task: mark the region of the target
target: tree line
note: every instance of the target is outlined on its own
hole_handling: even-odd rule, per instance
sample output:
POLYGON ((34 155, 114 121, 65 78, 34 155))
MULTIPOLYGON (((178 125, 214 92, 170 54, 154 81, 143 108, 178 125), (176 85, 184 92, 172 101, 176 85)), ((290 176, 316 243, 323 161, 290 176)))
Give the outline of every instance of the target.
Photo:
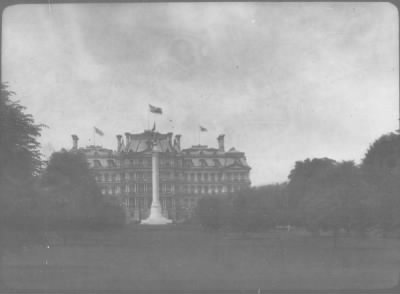
POLYGON ((244 232, 269 229, 279 226, 287 225, 304 228, 314 234, 318 234, 322 231, 329 231, 336 237, 338 232, 355 233, 363 235, 372 230, 380 231, 383 235, 390 233, 398 233, 400 228, 400 134, 391 133, 382 136, 371 144, 360 164, 356 164, 352 161, 345 161, 339 162, 329 158, 314 158, 295 162, 286 182, 246 189, 223 197, 208 197, 200 200, 196 210, 195 219, 206 228, 212 230, 228 228, 244 232))

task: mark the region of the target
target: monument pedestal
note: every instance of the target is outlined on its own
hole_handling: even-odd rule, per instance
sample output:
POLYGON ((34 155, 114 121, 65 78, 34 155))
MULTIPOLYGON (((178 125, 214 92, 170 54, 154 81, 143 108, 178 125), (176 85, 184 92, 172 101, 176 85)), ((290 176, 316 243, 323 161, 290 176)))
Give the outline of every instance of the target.
POLYGON ((151 208, 149 217, 141 222, 141 224, 156 225, 163 225, 172 223, 172 220, 166 218, 162 215, 161 210, 161 206, 159 205, 152 205, 151 208))

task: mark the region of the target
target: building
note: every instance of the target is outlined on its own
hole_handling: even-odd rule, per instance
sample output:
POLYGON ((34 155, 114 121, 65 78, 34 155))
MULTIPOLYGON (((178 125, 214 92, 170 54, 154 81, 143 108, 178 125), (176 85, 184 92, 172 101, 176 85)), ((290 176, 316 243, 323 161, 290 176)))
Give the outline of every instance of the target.
POLYGON ((217 137, 218 148, 210 148, 204 145, 196 145, 186 149, 181 149, 181 136, 170 133, 163 134, 147 130, 138 134, 125 133, 125 141, 122 135, 117 135, 117 150, 105 149, 99 146, 89 146, 85 148, 78 148, 78 137, 73 134, 73 150, 84 152, 96 180, 103 194, 125 206, 130 219, 138 221, 148 216, 152 197, 151 157, 152 141, 157 142, 160 151, 160 199, 163 215, 175 221, 183 220, 191 215, 198 199, 206 195, 221 195, 234 192, 250 186, 249 172, 250 168, 246 160, 245 154, 232 148, 225 152, 224 135, 217 137))

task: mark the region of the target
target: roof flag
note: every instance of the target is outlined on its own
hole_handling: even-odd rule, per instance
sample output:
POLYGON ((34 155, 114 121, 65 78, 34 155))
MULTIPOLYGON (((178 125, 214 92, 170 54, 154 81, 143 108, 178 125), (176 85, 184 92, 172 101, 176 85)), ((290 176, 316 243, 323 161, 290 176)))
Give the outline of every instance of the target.
POLYGON ((154 106, 150 104, 149 103, 149 108, 150 112, 158 114, 162 114, 162 108, 154 106))
POLYGON ((200 127, 200 131, 203 132, 209 131, 207 129, 207 128, 200 126, 198 127, 200 127))
POLYGON ((104 132, 99 129, 96 127, 94 127, 94 132, 99 135, 102 136, 104 136, 104 132))

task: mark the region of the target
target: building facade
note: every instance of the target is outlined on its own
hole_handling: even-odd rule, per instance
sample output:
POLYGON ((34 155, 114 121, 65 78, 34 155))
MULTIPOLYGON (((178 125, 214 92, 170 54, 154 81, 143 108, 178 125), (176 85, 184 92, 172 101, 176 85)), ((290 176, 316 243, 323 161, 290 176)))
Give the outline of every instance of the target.
POLYGON ((217 137, 218 148, 210 148, 204 145, 196 145, 186 149, 181 149, 181 136, 170 133, 163 134, 147 130, 138 134, 125 133, 125 141, 122 135, 117 135, 117 150, 112 150, 103 148, 99 146, 89 146, 85 148, 78 148, 78 137, 73 134, 73 150, 84 152, 94 176, 100 188, 102 193, 125 207, 129 219, 137 221, 148 218, 152 196, 152 141, 157 143, 160 151, 160 199, 163 215, 175 221, 180 221, 190 217, 198 200, 207 195, 221 195, 234 192, 250 186, 249 173, 251 169, 247 163, 245 154, 232 148, 225 152, 224 135, 217 137))

